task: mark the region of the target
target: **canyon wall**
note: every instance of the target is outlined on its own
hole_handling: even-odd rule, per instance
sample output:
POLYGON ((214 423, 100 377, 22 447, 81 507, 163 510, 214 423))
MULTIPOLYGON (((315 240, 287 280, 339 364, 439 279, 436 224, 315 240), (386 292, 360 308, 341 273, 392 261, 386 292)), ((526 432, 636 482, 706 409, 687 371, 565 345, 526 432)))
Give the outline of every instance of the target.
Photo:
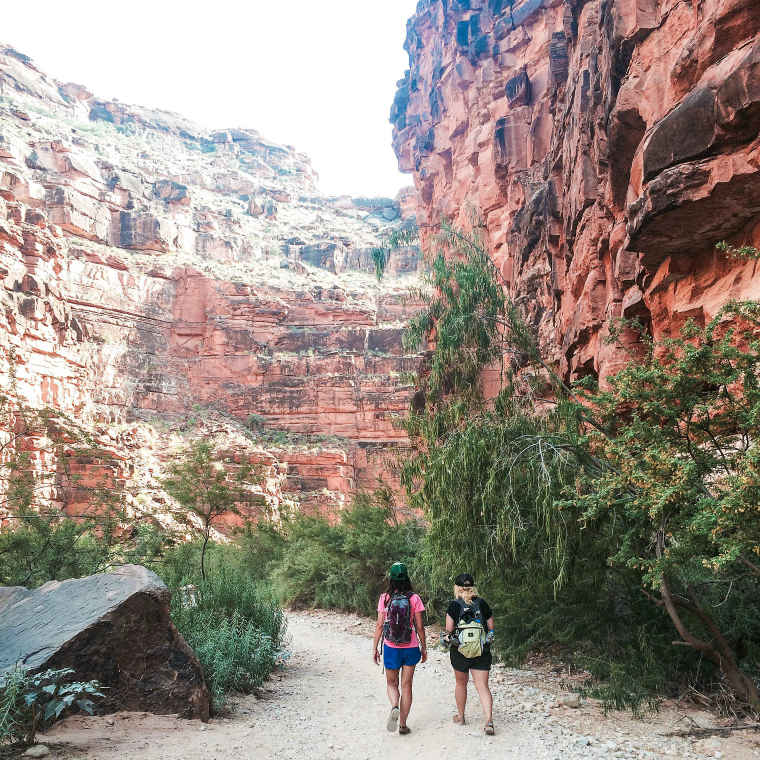
POLYGON ((264 462, 273 479, 268 494, 280 500, 300 496, 303 508, 339 509, 356 490, 393 482, 386 461, 387 450, 404 439, 390 419, 407 408, 410 389, 402 374, 415 367, 400 343, 404 325, 420 304, 407 293, 418 284, 419 255, 415 247, 391 251, 384 283, 376 282, 372 252, 409 215, 408 192, 395 199, 327 198, 320 193, 308 158, 291 147, 273 143, 251 129, 207 130, 174 114, 97 99, 82 86, 53 81, 22 53, 0 45, 0 374, 7 389, 13 373, 20 398, 33 407, 50 406, 101 432, 131 478, 141 445, 135 424, 154 423, 182 431, 208 418, 229 420, 226 429, 246 433, 254 443, 251 461, 264 462))
MULTIPOLYGON (((543 351, 567 380, 612 373, 627 356, 619 347, 604 344, 612 318, 638 318, 657 339, 678 330, 688 318, 703 324, 729 299, 760 298, 760 264, 717 252, 716 242, 760 245, 760 2, 753 0, 492 0, 421 0, 408 24, 406 43, 411 67, 400 83, 390 116, 400 169, 414 174, 418 221, 426 238, 444 215, 464 225, 474 207, 486 226, 492 256, 511 294, 536 332, 543 351)), ((623 338, 635 349, 636 336, 630 331, 623 338)))

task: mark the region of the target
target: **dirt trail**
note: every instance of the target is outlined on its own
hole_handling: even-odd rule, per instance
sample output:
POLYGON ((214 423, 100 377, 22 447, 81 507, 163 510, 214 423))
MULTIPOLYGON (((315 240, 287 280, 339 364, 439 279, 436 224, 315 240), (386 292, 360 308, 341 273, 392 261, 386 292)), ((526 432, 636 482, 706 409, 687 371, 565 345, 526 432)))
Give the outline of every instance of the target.
MULTIPOLYGON (((531 760, 575 760, 598 757, 629 759, 671 757, 722 757, 726 760, 746 760, 760 756, 760 741, 747 736, 698 741, 660 736, 672 728, 680 716, 670 711, 644 723, 622 715, 603 717, 597 707, 554 708, 557 697, 564 693, 549 676, 530 672, 496 669, 493 678, 496 736, 487 738, 482 731, 484 720, 474 689, 468 697, 468 726, 454 726, 453 678, 446 654, 431 649, 429 663, 418 666, 414 688, 414 702, 409 722, 412 733, 406 737, 384 730, 389 708, 381 669, 371 662, 370 622, 347 616, 327 613, 289 615, 292 657, 283 676, 272 680, 263 696, 241 697, 234 715, 206 724, 138 713, 125 713, 107 717, 73 717, 59 724, 43 738, 58 759, 95 760, 245 760, 279 758, 298 760, 373 760, 393 756, 437 760, 491 756, 531 760)), ((691 717, 707 724, 708 715, 691 713, 691 717)))

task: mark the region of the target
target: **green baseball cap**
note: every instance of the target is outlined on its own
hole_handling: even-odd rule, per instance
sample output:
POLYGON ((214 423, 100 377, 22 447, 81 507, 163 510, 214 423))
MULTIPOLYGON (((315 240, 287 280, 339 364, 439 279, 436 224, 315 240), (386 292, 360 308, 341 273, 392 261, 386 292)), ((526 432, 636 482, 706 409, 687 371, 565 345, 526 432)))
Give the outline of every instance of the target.
POLYGON ((395 562, 391 567, 389 573, 391 580, 409 580, 408 572, 406 566, 400 562, 395 562))

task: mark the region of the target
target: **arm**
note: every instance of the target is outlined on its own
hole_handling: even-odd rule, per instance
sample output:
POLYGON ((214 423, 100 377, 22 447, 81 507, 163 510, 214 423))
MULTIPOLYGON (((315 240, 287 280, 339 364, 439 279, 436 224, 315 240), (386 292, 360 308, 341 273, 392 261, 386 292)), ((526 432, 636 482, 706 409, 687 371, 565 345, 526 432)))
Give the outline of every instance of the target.
POLYGON ((373 643, 373 660, 376 664, 380 665, 380 653, 378 647, 383 634, 384 612, 378 611, 377 619, 375 629, 373 643))
POLYGON ((421 612, 416 612, 414 616, 414 621, 419 643, 421 654, 421 660, 423 663, 427 661, 427 647, 425 631, 421 612))
POLYGON ((453 619, 450 615, 446 614, 446 631, 449 632, 453 632, 455 627, 455 623, 453 619))

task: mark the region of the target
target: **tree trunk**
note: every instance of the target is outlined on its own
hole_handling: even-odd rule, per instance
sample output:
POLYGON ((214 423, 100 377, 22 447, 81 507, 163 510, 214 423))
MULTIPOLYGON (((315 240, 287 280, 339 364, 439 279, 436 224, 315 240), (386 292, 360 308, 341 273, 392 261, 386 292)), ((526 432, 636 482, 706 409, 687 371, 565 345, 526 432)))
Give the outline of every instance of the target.
MULTIPOLYGON (((662 602, 684 643, 700 652, 723 672, 727 682, 738 699, 754 704, 758 703, 758 691, 756 685, 739 667, 731 649, 714 620, 705 611, 694 592, 690 589, 691 602, 679 597, 675 597, 671 592, 665 573, 660 573, 662 602), (679 607, 693 614, 702 624, 715 641, 720 651, 716 650, 710 643, 699 639, 691 633, 678 612, 679 607)), ((663 556, 665 544, 665 525, 663 524, 657 534, 656 553, 658 559, 663 556)))
POLYGON ((750 703, 758 703, 758 693, 756 685, 739 667, 727 642, 715 623, 695 599, 693 604, 672 595, 666 577, 661 574, 661 591, 663 604, 685 644, 697 650, 720 669, 725 676, 727 682, 737 698, 750 703), (679 614, 677 607, 685 609, 695 615, 705 627, 718 644, 720 653, 709 643, 694 636, 688 628, 679 614))
POLYGON ((208 543, 210 539, 210 531, 207 526, 204 536, 204 541, 202 549, 201 564, 201 569, 202 579, 204 582, 206 577, 205 572, 205 555, 208 543))

